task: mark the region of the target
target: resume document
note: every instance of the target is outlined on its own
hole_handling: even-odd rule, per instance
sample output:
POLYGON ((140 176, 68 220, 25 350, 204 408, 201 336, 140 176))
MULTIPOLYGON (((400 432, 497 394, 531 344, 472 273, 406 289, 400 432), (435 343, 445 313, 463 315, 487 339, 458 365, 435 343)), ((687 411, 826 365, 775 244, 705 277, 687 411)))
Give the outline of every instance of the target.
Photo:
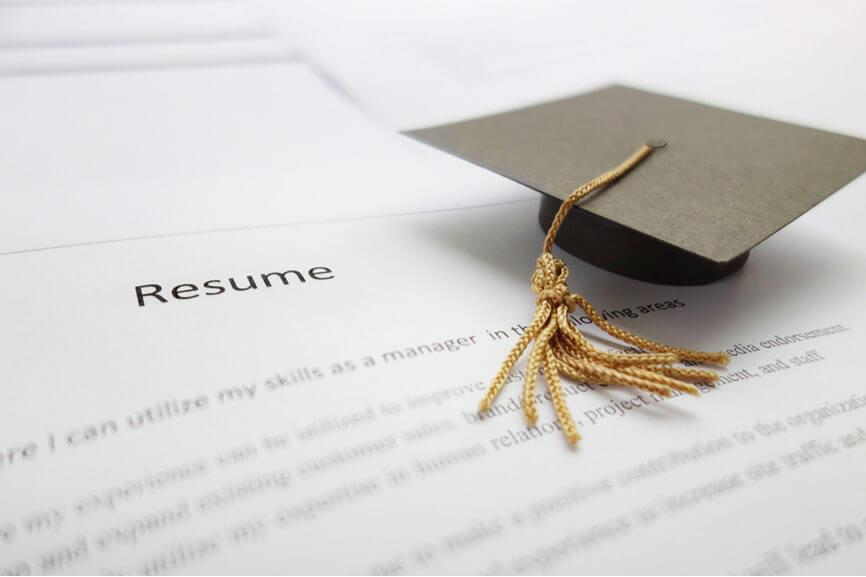
MULTIPOLYGON (((537 391, 540 421, 527 426, 519 402, 526 364, 520 363, 489 413, 478 415, 478 403, 503 357, 524 331, 536 306, 528 283, 542 238, 534 195, 406 141, 400 166, 392 159, 405 140, 375 136, 356 158, 329 131, 304 152, 306 164, 281 164, 279 147, 267 143, 262 175, 243 173, 223 143, 199 149, 192 173, 179 168, 177 157, 156 149, 142 152, 162 169, 152 174, 134 158, 117 156, 121 167, 69 166, 81 186, 67 189, 56 175, 16 168, 15 182, 44 194, 15 200, 4 214, 3 253, 0 257, 0 370, 3 404, 0 443, 0 574, 113 573, 577 573, 842 573, 862 571, 866 557, 866 392, 863 386, 864 250, 847 228, 863 210, 862 178, 756 250, 740 273, 701 288, 652 285, 612 275, 565 255, 572 290, 586 295, 606 318, 651 339, 701 350, 727 350, 733 359, 716 386, 701 385, 702 396, 661 397, 621 387, 569 382, 565 394, 584 438, 575 450, 567 446, 542 380, 537 391)), ((217 100, 189 113, 198 132, 220 119, 217 100)), ((601 348, 622 350, 575 311, 577 325, 601 348)), ((164 146, 195 149, 191 131, 179 142, 163 139, 164 146)), ((237 124, 240 142, 256 142, 249 124, 237 124)), ((359 119, 343 142, 366 139, 359 119)), ((246 110, 261 136, 268 120, 246 110)), ((288 122, 273 139, 293 139, 288 122)), ((299 82, 298 93, 314 94, 314 87, 299 82)), ((166 127, 158 116, 140 123, 166 127)), ((304 149, 299 139, 282 152, 304 149)))

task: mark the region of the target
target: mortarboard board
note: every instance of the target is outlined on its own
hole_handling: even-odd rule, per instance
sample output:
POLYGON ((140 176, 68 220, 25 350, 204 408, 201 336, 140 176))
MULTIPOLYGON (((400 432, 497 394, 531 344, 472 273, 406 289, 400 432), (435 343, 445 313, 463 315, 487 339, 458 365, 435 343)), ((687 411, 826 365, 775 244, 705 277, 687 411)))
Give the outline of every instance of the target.
POLYGON ((612 271, 643 280, 672 284, 705 284, 731 274, 744 264, 752 248, 866 170, 866 141, 615 85, 587 94, 501 114, 410 132, 411 136, 543 192, 539 222, 548 231, 530 285, 536 296, 536 312, 493 378, 478 410, 489 412, 521 355, 531 349, 523 383, 522 406, 530 425, 537 421, 535 388, 539 373, 543 373, 563 433, 573 447, 581 437, 566 402, 561 377, 589 382, 625 385, 664 396, 682 393, 699 394, 694 382, 713 382, 719 377, 716 372, 692 368, 691 363, 726 365, 726 353, 697 351, 658 343, 611 324, 580 294, 570 292, 566 262, 552 256, 553 241, 578 257, 612 271), (610 335, 637 348, 637 352, 611 353, 594 347, 580 331, 570 313, 580 307, 595 325, 610 335))
POLYGON ((751 249, 866 170, 866 141, 855 138, 727 110, 619 85, 581 95, 499 114, 408 132, 410 136, 494 171, 543 193, 539 217, 542 227, 547 230, 560 204, 581 184, 621 161, 638 145, 654 138, 667 143, 665 149, 604 192, 585 200, 568 215, 555 240, 559 246, 590 263, 633 278, 667 284, 705 284, 731 274, 744 264, 751 249))

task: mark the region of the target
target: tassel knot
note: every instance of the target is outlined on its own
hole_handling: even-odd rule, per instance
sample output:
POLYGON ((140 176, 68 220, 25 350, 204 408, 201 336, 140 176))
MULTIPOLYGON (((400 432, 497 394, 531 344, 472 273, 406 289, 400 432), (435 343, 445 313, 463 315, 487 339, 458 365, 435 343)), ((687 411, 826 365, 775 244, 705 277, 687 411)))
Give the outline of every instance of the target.
POLYGON ((577 302, 570 293, 567 284, 568 270, 563 260, 555 259, 550 253, 543 253, 537 260, 536 268, 531 279, 532 290, 537 294, 536 303, 539 305, 546 300, 554 309, 562 303, 567 307, 568 312, 573 312, 577 306, 577 302))

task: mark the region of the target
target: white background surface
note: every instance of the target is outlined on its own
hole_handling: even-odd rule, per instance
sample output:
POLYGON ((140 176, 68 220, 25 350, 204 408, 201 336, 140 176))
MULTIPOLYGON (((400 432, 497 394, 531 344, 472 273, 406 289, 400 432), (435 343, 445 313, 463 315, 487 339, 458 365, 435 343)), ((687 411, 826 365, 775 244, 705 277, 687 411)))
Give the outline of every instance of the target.
MULTIPOLYGON (((576 92, 616 81, 860 136, 866 135, 866 77, 863 73, 865 5, 857 0, 752 2, 743 0, 702 2, 659 0, 653 2, 481 1, 284 1, 280 0, 147 2, 113 0, 82 2, 51 2, 8 0, 0 2, 0 58, 25 61, 32 51, 74 40, 84 46, 109 39, 139 43, 166 40, 172 35, 155 31, 189 31, 187 42, 248 36, 252 43, 266 33, 300 49, 339 79, 381 119, 404 128, 446 121, 576 92)), ((73 66, 79 57, 69 52, 56 56, 73 66)))
POLYGON ((866 76, 863 72, 866 53, 866 5, 856 1, 723 1, 701 2, 660 0, 651 2, 485 1, 365 2, 361 3, 312 0, 300 3, 275 1, 264 4, 288 37, 300 44, 358 93, 380 117, 402 127, 436 123, 568 94, 615 81, 860 136, 866 136, 866 76))

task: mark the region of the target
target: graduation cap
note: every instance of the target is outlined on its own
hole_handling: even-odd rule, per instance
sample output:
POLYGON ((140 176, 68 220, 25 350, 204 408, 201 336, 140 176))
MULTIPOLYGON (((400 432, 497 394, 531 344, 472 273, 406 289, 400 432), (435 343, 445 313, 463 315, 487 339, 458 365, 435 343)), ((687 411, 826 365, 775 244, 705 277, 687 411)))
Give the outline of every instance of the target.
POLYGON ((790 124, 622 86, 612 86, 586 94, 495 115, 409 132, 410 136, 496 172, 543 193, 539 221, 546 231, 560 205, 579 185, 621 162, 640 144, 649 141, 668 146, 603 192, 581 202, 567 217, 556 238, 557 245, 581 259, 612 272, 650 282, 680 285, 706 284, 732 274, 746 262, 750 250, 866 170, 866 140, 790 124))
POLYGON ((497 372, 479 406, 482 413, 490 410, 522 353, 533 343, 523 384, 522 406, 530 425, 537 421, 535 386, 540 372, 544 373, 559 422, 569 443, 574 446, 581 437, 570 413, 560 380, 561 376, 589 382, 629 386, 666 397, 679 393, 699 394, 693 381, 711 382, 719 378, 716 372, 693 368, 694 363, 725 365, 729 356, 720 352, 703 352, 657 343, 610 324, 581 294, 569 292, 567 265, 552 255, 553 242, 582 259, 608 270, 647 281, 674 284, 703 284, 725 277, 742 266, 755 246, 866 170, 866 141, 619 86, 614 86, 579 96, 491 116, 410 132, 411 136, 497 172, 544 193, 539 219, 547 234, 530 283, 537 297, 535 314, 497 372), (578 306, 603 331, 639 349, 637 353, 613 353, 597 349, 581 334, 570 315, 578 306))

